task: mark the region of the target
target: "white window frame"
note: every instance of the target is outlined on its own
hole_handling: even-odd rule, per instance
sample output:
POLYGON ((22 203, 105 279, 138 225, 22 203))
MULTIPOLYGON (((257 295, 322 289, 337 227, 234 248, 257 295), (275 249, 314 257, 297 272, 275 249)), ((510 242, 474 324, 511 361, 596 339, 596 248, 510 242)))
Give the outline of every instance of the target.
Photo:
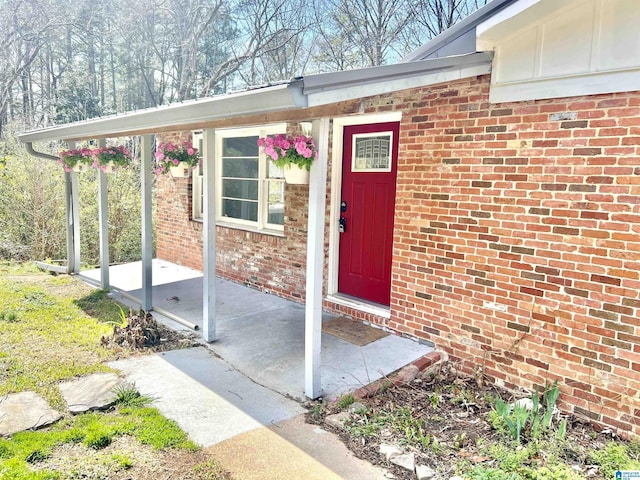
POLYGON ((381 168, 365 168, 367 167, 359 168, 356 164, 356 159, 357 149, 354 141, 354 146, 352 149, 352 158, 351 162, 352 164, 351 168, 354 173, 379 172, 381 173, 386 172, 391 172, 392 168, 392 149, 395 140, 392 131, 386 131, 382 132, 362 133, 352 135, 354 140, 384 136, 388 136, 390 145, 387 160, 388 167, 381 168))
MULTIPOLYGON (((246 127, 214 130, 215 144, 216 217, 216 225, 274 235, 283 235, 284 225, 273 224, 268 222, 268 181, 280 180, 284 190, 284 179, 268 179, 268 160, 265 154, 260 150, 258 160, 258 221, 253 221, 231 218, 222 216, 222 148, 224 139, 251 136, 263 137, 267 135, 285 134, 287 130, 287 123, 280 123, 253 127, 246 127)), ((202 167, 200 165, 193 169, 192 186, 192 215, 194 220, 202 222, 203 214, 202 210, 203 184, 202 167)), ((193 135, 193 145, 199 145, 202 138, 202 133, 198 132, 193 135)))
MULTIPOLYGON (((203 186, 203 169, 202 164, 205 160, 203 156, 202 159, 196 167, 192 169, 192 220, 202 222, 204 217, 203 206, 204 197, 203 186)), ((192 144, 197 148, 201 155, 203 151, 203 131, 198 131, 192 133, 192 144)))

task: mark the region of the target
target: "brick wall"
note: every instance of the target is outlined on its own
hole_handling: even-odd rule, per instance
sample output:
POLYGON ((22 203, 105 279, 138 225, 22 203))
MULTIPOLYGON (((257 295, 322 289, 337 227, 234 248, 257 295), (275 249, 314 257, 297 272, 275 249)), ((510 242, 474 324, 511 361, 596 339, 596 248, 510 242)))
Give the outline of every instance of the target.
POLYGON ((461 363, 464 370, 480 373, 507 386, 530 388, 558 380, 564 409, 625 431, 640 433, 640 319, 640 92, 495 105, 488 104, 489 77, 483 77, 367 100, 367 112, 404 109, 401 130, 390 327, 409 335, 431 340, 461 363))
MULTIPOLYGON (((640 92, 493 105, 488 102, 489 76, 366 99, 362 107, 368 113, 402 110, 390 321, 325 302, 325 308, 394 329, 399 333, 432 341, 465 369, 508 387, 534 388, 558 380, 562 394, 559 401, 564 409, 625 432, 640 433, 640 342, 640 92)), ((218 227, 218 272, 227 277, 294 299, 304 298, 308 187, 286 186, 285 237, 273 237, 218 227)), ((191 221, 189 180, 162 179, 158 186, 158 256, 201 269, 201 223, 191 221), (176 243, 189 247, 179 250, 176 243)))

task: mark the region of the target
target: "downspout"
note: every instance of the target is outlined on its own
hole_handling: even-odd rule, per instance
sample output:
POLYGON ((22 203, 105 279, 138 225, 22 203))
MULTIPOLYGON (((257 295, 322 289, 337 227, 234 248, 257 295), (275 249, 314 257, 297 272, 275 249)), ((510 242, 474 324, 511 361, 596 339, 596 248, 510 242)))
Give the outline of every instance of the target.
MULTIPOLYGON (((37 267, 58 273, 64 273, 71 274, 74 270, 75 262, 75 258, 73 245, 75 240, 74 235, 74 217, 73 213, 74 203, 72 200, 74 194, 70 174, 65 171, 65 201, 67 224, 67 266, 65 267, 44 262, 36 261, 37 267)), ((32 142, 25 142, 26 151, 31 155, 38 158, 57 161, 58 157, 47 153, 36 151, 33 147, 32 142)))
POLYGON ((32 142, 26 142, 25 145, 27 152, 31 155, 36 157, 45 159, 50 160, 58 160, 58 157, 53 155, 42 152, 36 151, 33 147, 33 146, 32 142))

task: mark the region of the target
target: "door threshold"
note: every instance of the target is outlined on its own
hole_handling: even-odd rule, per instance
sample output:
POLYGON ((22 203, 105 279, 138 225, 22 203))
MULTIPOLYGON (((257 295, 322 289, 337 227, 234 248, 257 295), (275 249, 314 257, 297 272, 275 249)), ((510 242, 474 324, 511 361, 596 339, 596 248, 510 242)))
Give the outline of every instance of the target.
POLYGON ((353 309, 372 314, 388 319, 391 318, 390 307, 378 304, 364 300, 338 293, 327 295, 326 300, 342 306, 348 307, 353 309))

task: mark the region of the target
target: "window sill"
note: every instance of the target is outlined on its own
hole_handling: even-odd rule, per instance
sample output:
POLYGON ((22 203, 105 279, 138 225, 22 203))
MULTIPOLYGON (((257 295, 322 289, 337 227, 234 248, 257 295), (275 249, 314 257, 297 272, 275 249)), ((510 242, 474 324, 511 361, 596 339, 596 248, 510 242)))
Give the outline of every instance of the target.
MULTIPOLYGON (((276 230, 270 229, 264 229, 260 230, 256 228, 248 227, 250 226, 239 225, 231 222, 217 221, 216 226, 230 229, 235 230, 239 230, 257 234, 267 235, 268 236, 284 238, 285 236, 284 232, 276 230)), ((203 219, 194 218, 190 219, 194 222, 203 223, 203 219)))

